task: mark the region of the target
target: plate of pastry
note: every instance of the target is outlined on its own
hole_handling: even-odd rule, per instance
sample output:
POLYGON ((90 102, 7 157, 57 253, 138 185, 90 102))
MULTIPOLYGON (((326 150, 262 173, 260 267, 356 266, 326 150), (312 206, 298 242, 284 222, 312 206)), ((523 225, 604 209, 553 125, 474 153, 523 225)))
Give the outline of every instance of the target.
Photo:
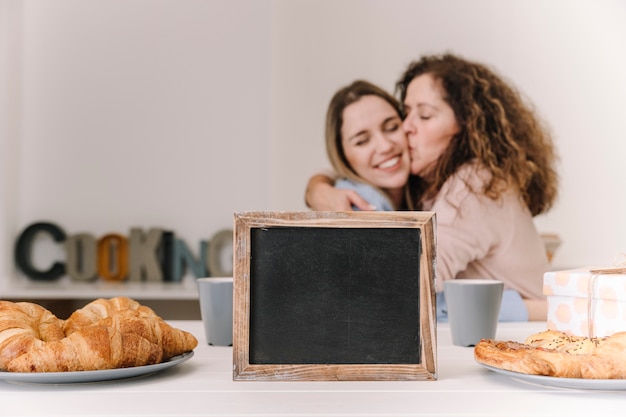
POLYGON ((14 372, 0 371, 0 379, 8 382, 19 383, 44 384, 70 384, 94 382, 99 382, 145 376, 162 371, 180 364, 188 360, 195 354, 191 351, 186 353, 173 357, 163 362, 155 364, 125 368, 87 371, 63 372, 14 372))
POLYGON ((590 338, 579 336, 573 336, 554 330, 548 330, 529 336, 524 343, 512 341, 502 341, 483 339, 474 348, 474 358, 479 364, 494 372, 528 383, 554 387, 591 390, 626 390, 626 332, 616 333, 610 336, 599 338, 590 338))
POLYGON ((39 304, 27 302, 14 302, 0 300, 0 370, 0 380, 25 383, 58 384, 93 382, 135 377, 154 373, 177 365, 191 358, 198 341, 192 334, 167 323, 151 309, 127 297, 120 297, 108 299, 98 299, 75 311, 66 319, 61 319, 39 304))

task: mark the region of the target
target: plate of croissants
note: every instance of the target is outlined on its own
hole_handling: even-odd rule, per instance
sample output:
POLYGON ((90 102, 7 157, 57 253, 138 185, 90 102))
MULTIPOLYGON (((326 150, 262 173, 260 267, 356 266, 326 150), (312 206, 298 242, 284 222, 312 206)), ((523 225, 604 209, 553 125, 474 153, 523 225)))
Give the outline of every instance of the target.
POLYGON ((0 301, 0 379, 11 382, 54 384, 94 382, 133 377, 150 374, 175 366, 191 358, 198 341, 191 333, 172 327, 151 309, 128 297, 116 297, 108 299, 100 298, 75 311, 66 319, 61 319, 37 303, 0 301))
POLYGON ((524 343, 483 339, 474 347, 474 357, 477 362, 490 370, 513 378, 522 382, 562 388, 608 390, 626 390, 626 331, 600 338, 592 338, 570 335, 556 330, 547 330, 529 336, 524 343))

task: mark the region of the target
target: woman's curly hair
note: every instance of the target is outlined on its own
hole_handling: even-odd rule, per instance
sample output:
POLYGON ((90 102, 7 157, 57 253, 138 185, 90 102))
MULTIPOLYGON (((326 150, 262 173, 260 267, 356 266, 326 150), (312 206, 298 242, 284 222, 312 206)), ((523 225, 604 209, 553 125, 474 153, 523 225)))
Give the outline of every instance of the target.
POLYGON ((462 165, 476 160, 490 172, 491 178, 483 191, 486 196, 496 200, 509 187, 517 188, 533 216, 547 212, 555 202, 558 188, 558 178, 555 167, 557 157, 550 132, 538 117, 531 105, 525 102, 517 90, 485 65, 468 61, 452 54, 426 56, 410 64, 396 85, 402 104, 406 97, 407 87, 414 78, 427 73, 440 83, 443 98, 453 109, 460 131, 453 139, 437 163, 431 179, 413 178, 413 187, 419 190, 418 204, 435 196, 449 177, 462 165))

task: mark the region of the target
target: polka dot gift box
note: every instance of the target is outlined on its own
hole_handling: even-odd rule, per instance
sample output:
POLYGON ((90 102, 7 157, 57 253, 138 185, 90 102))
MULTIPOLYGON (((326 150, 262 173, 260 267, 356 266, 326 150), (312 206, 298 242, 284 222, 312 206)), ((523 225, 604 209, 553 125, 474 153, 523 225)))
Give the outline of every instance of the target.
POLYGON ((544 274, 544 283, 543 292, 547 297, 548 307, 547 324, 549 329, 562 331, 571 335, 590 337, 603 337, 622 331, 626 331, 626 268, 607 268, 605 269, 581 269, 561 271, 554 271, 544 274))

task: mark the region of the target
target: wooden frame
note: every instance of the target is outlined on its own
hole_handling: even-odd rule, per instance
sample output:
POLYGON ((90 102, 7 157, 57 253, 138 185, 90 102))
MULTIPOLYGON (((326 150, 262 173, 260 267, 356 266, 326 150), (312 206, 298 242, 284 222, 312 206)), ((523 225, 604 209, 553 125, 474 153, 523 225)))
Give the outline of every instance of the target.
POLYGON ((435 214, 431 212, 248 212, 234 213, 234 268, 233 379, 238 380, 400 380, 433 380, 437 379, 436 340, 436 315, 434 279, 435 249, 435 214), (251 231, 285 228, 295 228, 388 229, 392 228, 417 229, 421 248, 416 249, 418 253, 419 273, 418 283, 419 291, 418 312, 419 328, 419 360, 413 363, 251 363, 250 325, 251 309, 251 280, 255 279, 251 270, 251 231))

